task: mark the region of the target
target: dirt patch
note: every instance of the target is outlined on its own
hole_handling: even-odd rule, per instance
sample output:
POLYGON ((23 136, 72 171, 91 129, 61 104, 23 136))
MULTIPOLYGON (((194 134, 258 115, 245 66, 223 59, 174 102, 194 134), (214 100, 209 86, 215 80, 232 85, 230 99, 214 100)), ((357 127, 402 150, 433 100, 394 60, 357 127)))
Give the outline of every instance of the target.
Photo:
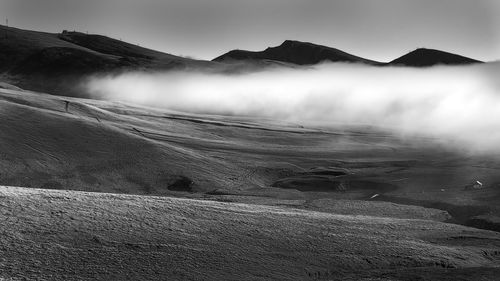
POLYGON ((364 180, 343 180, 342 178, 316 175, 307 175, 305 176, 292 177, 279 180, 271 185, 274 187, 289 189, 294 189, 305 192, 337 192, 360 191, 368 191, 378 193, 383 193, 392 191, 398 188, 396 185, 387 183, 364 180))
POLYGON ((180 176, 179 179, 175 180, 173 183, 168 186, 168 189, 172 191, 179 191, 192 192, 193 181, 189 178, 184 176, 180 176))
POLYGON ((441 202, 436 202, 421 200, 417 200, 405 198, 394 197, 381 195, 377 200, 391 202, 399 204, 413 205, 443 210, 448 212, 452 217, 448 222, 472 227, 500 232, 500 221, 489 219, 487 215, 492 210, 487 206, 480 206, 474 205, 462 206, 441 202))
POLYGON ((465 222, 466 225, 471 226, 477 228, 491 230, 495 231, 500 232, 500 220, 496 217, 485 215, 478 215, 480 216, 475 216, 469 219, 465 222))
POLYGON ((326 168, 322 167, 316 167, 318 168, 314 168, 303 174, 316 175, 335 176, 344 176, 349 174, 350 173, 346 170, 341 168, 329 167, 326 168))
POLYGON ((60 182, 54 181, 47 181, 49 182, 45 182, 42 186, 41 184, 40 188, 45 189, 54 189, 63 190, 64 188, 64 187, 60 182))

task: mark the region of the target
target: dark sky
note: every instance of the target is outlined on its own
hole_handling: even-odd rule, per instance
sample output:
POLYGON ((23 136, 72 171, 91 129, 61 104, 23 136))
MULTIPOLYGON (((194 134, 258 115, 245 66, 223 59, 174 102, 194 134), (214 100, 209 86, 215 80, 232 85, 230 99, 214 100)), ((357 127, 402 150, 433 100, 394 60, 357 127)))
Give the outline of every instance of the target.
POLYGON ((261 50, 268 46, 278 45, 286 39, 302 40, 338 48, 356 55, 383 61, 387 61, 419 47, 435 48, 453 52, 483 60, 500 60, 500 0, 296 0, 0 0, 0 16, 3 22, 8 18, 10 26, 54 32, 59 32, 64 29, 102 34, 173 54, 191 56, 204 59, 211 59, 231 49, 261 50))

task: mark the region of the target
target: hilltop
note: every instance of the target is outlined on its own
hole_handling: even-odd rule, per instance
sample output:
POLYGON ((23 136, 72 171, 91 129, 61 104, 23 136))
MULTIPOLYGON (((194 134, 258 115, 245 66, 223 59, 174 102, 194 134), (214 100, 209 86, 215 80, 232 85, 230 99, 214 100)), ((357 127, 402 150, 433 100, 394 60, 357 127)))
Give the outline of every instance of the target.
POLYGON ((77 87, 81 79, 87 75, 132 70, 160 70, 198 68, 207 67, 215 63, 190 59, 156 51, 104 36, 71 31, 64 31, 60 33, 51 33, 25 30, 0 25, 0 73, 6 81, 25 89, 49 92, 53 94, 81 96, 81 93, 77 87))
POLYGON ((440 64, 441 65, 459 65, 475 63, 480 63, 480 61, 459 55, 451 53, 433 49, 419 48, 392 61, 388 64, 395 65, 422 67, 431 66, 440 64))
POLYGON ((233 50, 214 59, 214 61, 218 61, 220 62, 234 60, 268 60, 284 62, 302 65, 310 65, 319 63, 324 61, 337 62, 365 63, 374 65, 378 65, 381 63, 356 56, 337 49, 305 42, 286 40, 281 45, 274 47, 270 47, 262 51, 252 52, 254 51, 237 50, 233 50))
POLYGON ((268 60, 277 62, 290 63, 300 65, 312 65, 323 62, 336 62, 359 63, 378 66, 387 66, 394 65, 412 67, 418 67, 438 65, 442 64, 451 65, 455 65, 475 63, 480 63, 480 61, 454 54, 442 51, 422 48, 411 52, 388 63, 384 63, 353 55, 337 49, 325 46, 304 42, 290 40, 286 40, 281 45, 274 47, 270 47, 262 51, 233 50, 214 59, 213 61, 231 63, 238 61, 259 61, 268 60))

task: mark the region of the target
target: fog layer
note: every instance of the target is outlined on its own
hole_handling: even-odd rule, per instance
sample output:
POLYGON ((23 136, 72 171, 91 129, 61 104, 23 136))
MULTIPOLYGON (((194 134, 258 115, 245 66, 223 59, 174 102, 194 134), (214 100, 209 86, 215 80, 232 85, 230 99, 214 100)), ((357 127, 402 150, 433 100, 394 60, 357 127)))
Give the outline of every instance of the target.
POLYGON ((438 66, 429 68, 377 67, 353 64, 328 63, 306 68, 276 68, 256 72, 229 75, 197 72, 142 73, 136 72, 92 78, 86 85, 89 92, 95 98, 130 102, 186 112, 259 116, 303 123, 331 126, 360 124, 385 127, 407 136, 414 134, 433 137, 461 145, 472 151, 495 150, 500 142, 500 78, 500 63, 493 63, 462 66, 438 66))

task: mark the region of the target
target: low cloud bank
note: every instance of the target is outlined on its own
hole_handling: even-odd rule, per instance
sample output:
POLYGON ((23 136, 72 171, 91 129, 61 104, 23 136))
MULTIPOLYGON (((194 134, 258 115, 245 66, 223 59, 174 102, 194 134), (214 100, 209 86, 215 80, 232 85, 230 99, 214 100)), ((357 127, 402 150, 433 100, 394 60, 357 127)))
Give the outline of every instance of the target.
POLYGON ((91 78, 85 87, 94 98, 123 101, 187 112, 259 116, 308 123, 334 126, 359 124, 388 127, 399 133, 406 135, 414 134, 434 137, 462 145, 472 151, 498 150, 500 141, 500 69, 500 63, 479 64, 463 66, 439 66, 428 68, 378 67, 353 64, 328 63, 306 68, 276 68, 255 72, 228 75, 198 72, 141 73, 137 72, 91 78))

